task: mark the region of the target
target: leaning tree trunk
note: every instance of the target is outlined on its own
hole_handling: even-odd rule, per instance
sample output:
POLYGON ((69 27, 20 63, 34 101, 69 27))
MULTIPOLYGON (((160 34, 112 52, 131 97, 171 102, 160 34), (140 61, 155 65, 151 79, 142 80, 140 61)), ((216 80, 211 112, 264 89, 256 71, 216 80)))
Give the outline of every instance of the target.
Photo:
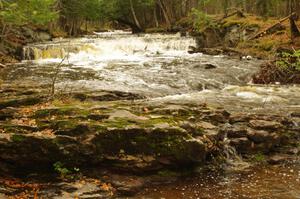
POLYGON ((294 16, 293 14, 290 18, 290 23, 291 35, 291 39, 293 42, 296 37, 300 37, 300 32, 297 26, 295 21, 296 17, 296 13, 294 16))
POLYGON ((160 7, 162 11, 167 24, 168 29, 171 29, 171 25, 172 27, 170 19, 166 10, 161 0, 158 0, 158 4, 160 7))
POLYGON ((142 28, 136 14, 133 4, 132 0, 130 0, 130 6, 134 21, 135 21, 136 26, 140 29, 142 29, 142 28))

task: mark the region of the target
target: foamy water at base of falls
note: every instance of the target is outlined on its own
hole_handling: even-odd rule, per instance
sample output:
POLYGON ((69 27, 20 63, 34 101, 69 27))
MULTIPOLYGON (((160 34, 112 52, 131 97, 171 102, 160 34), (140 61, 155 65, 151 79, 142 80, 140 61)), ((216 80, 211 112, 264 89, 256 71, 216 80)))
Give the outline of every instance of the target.
POLYGON ((151 34, 134 35, 124 32, 109 32, 83 38, 73 39, 57 39, 51 42, 29 45, 24 48, 23 53, 24 59, 23 63, 12 66, 5 73, 3 79, 9 82, 34 82, 34 84, 49 84, 57 66, 64 60, 60 69, 57 81, 57 87, 62 90, 83 91, 113 90, 131 92, 141 94, 149 98, 154 102, 174 101, 179 102, 209 102, 232 109, 239 108, 258 109, 267 107, 276 110, 291 110, 300 108, 300 86, 289 86, 273 85, 269 86, 251 85, 251 76, 258 70, 262 61, 256 60, 241 60, 225 56, 211 56, 200 54, 188 54, 189 46, 195 46, 195 40, 191 37, 181 37, 177 35, 151 34), (212 65, 216 68, 207 69, 207 65, 212 65))

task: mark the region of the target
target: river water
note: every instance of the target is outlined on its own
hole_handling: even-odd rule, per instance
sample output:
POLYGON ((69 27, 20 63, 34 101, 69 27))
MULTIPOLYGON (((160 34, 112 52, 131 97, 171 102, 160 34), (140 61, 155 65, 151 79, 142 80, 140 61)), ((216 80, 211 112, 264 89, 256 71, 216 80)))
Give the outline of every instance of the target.
POLYGON ((251 85, 251 75, 258 71, 261 61, 255 59, 249 60, 243 60, 222 56, 211 56, 200 54, 188 54, 188 46, 195 46, 195 40, 190 37, 180 37, 180 35, 166 35, 158 34, 134 35, 124 32, 111 32, 78 39, 57 39, 51 42, 31 45, 24 48, 23 52, 25 60, 20 64, 9 67, 2 75, 2 79, 10 83, 42 85, 49 84, 53 78, 58 64, 65 58, 59 70, 56 86, 65 92, 76 91, 83 91, 114 90, 136 93, 140 94, 155 102, 203 102, 225 107, 231 111, 245 109, 249 111, 269 109, 273 111, 286 112, 300 109, 300 86, 285 86, 275 85, 269 86, 251 85))
POLYGON ((146 189, 137 196, 136 199, 140 198, 149 199, 226 199, 300 199, 300 177, 299 162, 298 165, 270 166, 261 166, 257 168, 253 168, 240 172, 226 173, 212 172, 198 175, 195 177, 184 178, 170 185, 153 186, 146 189))
MULTIPOLYGON (((258 70, 262 61, 254 59, 249 60, 232 58, 225 56, 211 56, 200 54, 188 54, 188 46, 195 46, 194 38, 175 35, 152 34, 137 35, 121 32, 113 32, 111 33, 100 33, 92 37, 73 39, 58 39, 49 43, 31 44, 23 49, 24 61, 6 68, 1 75, 2 80, 6 83, 35 85, 36 86, 49 85, 54 73, 58 70, 57 88, 64 92, 113 90, 137 93, 146 97, 146 101, 153 103, 205 103, 224 107, 230 111, 269 112, 287 115, 291 112, 300 110, 300 87, 295 85, 286 86, 278 85, 251 85, 251 76, 258 70)), ((165 198, 169 199, 186 198, 261 198, 300 199, 300 167, 298 162, 289 166, 284 166, 260 168, 253 168, 248 171, 226 174, 214 173, 202 175, 182 180, 171 185, 152 187, 145 190, 136 198, 165 198)))

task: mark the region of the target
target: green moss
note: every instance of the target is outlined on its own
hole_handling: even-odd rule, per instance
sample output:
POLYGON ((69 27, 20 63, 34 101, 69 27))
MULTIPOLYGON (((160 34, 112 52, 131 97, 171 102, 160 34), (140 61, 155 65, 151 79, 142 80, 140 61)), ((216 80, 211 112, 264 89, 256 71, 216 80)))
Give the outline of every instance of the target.
POLYGON ((224 21, 226 22, 221 26, 224 28, 228 28, 234 26, 239 26, 245 28, 260 28, 260 25, 255 21, 245 20, 247 19, 241 18, 230 18, 224 21))
POLYGON ((34 117, 35 118, 41 118, 50 116, 50 109, 42 109, 44 110, 39 110, 35 112, 34 117))
POLYGON ((204 135, 205 133, 204 129, 202 128, 198 128, 194 130, 196 131, 193 132, 193 135, 200 136, 204 135))
POLYGON ((2 101, 0 101, 0 109, 2 109, 8 107, 13 107, 28 106, 37 104, 42 102, 42 98, 37 96, 38 97, 30 97, 26 98, 14 99, 2 101))
POLYGON ((51 125, 53 129, 60 130, 67 130, 75 128, 78 124, 78 121, 68 120, 62 120, 58 121, 54 121, 51 125))
POLYGON ((266 159, 264 154, 260 153, 259 153, 255 155, 254 156, 253 158, 255 162, 264 162, 266 159))
POLYGON ((159 118, 155 118, 148 120, 144 121, 140 121, 139 124, 141 127, 146 128, 150 128, 154 127, 159 124, 169 124, 171 126, 176 126, 177 124, 177 122, 173 119, 175 118, 165 117, 161 117, 159 118))
POLYGON ((0 124, 0 128, 1 128, 7 133, 16 133, 25 134, 29 132, 33 132, 38 130, 38 128, 29 126, 25 126, 12 124, 2 124, 1 126, 0 124))
POLYGON ((119 129, 125 128, 125 127, 130 125, 137 124, 137 122, 136 121, 132 121, 125 118, 117 118, 113 120, 108 120, 103 123, 102 125, 106 127, 115 128, 121 128, 119 129))
POLYGON ((15 142, 21 142, 25 140, 27 138, 25 136, 17 134, 15 134, 11 136, 11 140, 15 142))
POLYGON ((255 47, 261 50, 266 51, 270 51, 276 46, 277 42, 273 40, 269 40, 268 42, 268 40, 263 42, 258 43, 255 47))
POLYGON ((66 106, 68 107, 62 107, 51 109, 44 109, 36 111, 34 115, 34 118, 43 118, 53 116, 77 115, 81 115, 85 116, 89 114, 89 111, 85 110, 86 109, 81 109, 75 108, 71 106, 72 107, 66 106))

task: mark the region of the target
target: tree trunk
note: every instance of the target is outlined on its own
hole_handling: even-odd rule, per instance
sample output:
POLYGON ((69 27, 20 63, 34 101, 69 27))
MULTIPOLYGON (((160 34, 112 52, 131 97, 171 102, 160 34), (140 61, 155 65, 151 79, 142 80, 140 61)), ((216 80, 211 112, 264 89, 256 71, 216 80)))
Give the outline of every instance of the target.
POLYGON ((161 0, 158 0, 158 4, 160 7, 162 11, 167 24, 168 29, 171 29, 172 24, 171 23, 170 19, 164 6, 161 0))
POLYGON ((290 23, 291 35, 291 39, 293 42, 296 37, 300 37, 300 32, 295 22, 295 16, 297 15, 292 15, 290 18, 290 23))
POLYGON ((142 29, 136 26, 138 25, 135 24, 120 18, 118 19, 116 19, 116 21, 122 24, 129 26, 132 30, 133 33, 138 33, 143 32, 143 29, 142 29))
POLYGON ((158 23, 157 13, 156 6, 155 6, 153 15, 154 15, 155 26, 158 27, 159 27, 159 21, 158 23))
POLYGON ((130 7, 133 17, 134 20, 136 25, 139 29, 143 29, 142 28, 138 19, 136 15, 136 14, 133 4, 132 0, 130 0, 130 7))
POLYGON ((88 19, 86 17, 85 24, 85 31, 87 35, 88 33, 88 19))

